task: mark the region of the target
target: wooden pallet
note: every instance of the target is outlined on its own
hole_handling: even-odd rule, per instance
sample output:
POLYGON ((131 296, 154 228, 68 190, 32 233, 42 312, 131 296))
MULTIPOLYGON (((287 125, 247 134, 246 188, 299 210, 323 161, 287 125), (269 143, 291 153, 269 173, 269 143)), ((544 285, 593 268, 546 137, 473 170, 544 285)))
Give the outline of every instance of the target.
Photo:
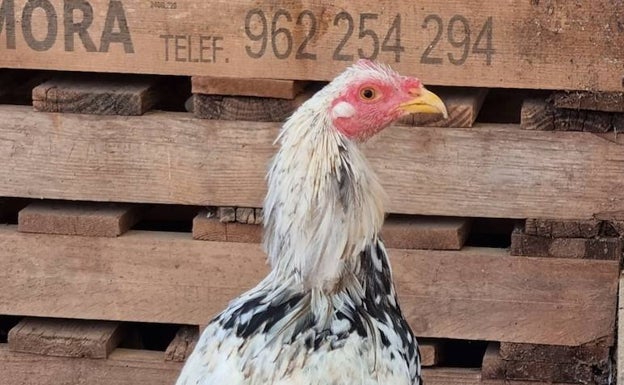
MULTIPOLYGON (((115 322, 61 319, 23 318, 8 332, 8 342, 0 343, 0 362, 5 371, 0 384, 58 383, 59 379, 64 383, 125 384, 172 384, 177 376, 183 363, 194 347, 198 337, 198 327, 186 326, 179 327, 174 335, 152 334, 147 338, 161 340, 161 346, 148 350, 141 346, 144 337, 134 325, 115 322)), ((577 347, 564 347, 533 345, 486 343, 468 344, 461 341, 419 339, 424 379, 427 383, 453 385, 466 384, 478 384, 501 385, 520 380, 526 385, 535 385, 553 382, 564 383, 603 384, 609 379, 608 372, 596 369, 602 365, 603 370, 609 355, 608 347, 594 344, 577 347), (455 361, 460 354, 462 361, 455 361)))
POLYGON ((145 73, 309 80, 329 80, 357 57, 374 58, 390 63, 406 74, 417 74, 428 84, 466 86, 621 91, 624 38, 618 33, 623 6, 611 0, 580 1, 573 4, 545 2, 518 2, 512 7, 500 7, 497 1, 453 1, 442 4, 435 0, 422 1, 417 10, 407 1, 398 2, 362 0, 355 2, 320 3, 308 0, 296 4, 288 0, 280 0, 268 6, 253 6, 243 2, 190 0, 157 2, 92 0, 65 8, 60 0, 46 2, 47 6, 35 6, 23 0, 5 0, 1 15, 4 22, 4 34, 0 48, 0 67, 39 68, 84 71, 145 73), (81 24, 79 15, 94 15, 81 24))

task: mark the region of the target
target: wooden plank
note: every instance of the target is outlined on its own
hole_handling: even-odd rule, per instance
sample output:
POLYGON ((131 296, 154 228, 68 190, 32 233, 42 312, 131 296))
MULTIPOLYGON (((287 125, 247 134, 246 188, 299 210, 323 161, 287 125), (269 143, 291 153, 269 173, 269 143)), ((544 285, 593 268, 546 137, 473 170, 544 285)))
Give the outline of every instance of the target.
POLYGON ((106 358, 118 345, 122 336, 121 327, 118 322, 53 319, 26 318, 10 330, 8 336, 8 346, 11 351, 44 355, 69 357, 106 358))
POLYGON ((596 92, 582 91, 566 92, 563 91, 559 92, 554 92, 551 97, 555 107, 560 108, 590 110, 612 112, 624 112, 624 92, 596 92))
POLYGON ((171 361, 184 362, 194 349, 199 337, 199 328, 196 326, 190 326, 186 325, 181 327, 165 351, 165 361, 171 361))
POLYGON ((483 358, 481 370, 481 375, 483 379, 502 379, 505 377, 505 373, 504 362, 501 357, 499 353, 499 343, 495 342, 490 342, 487 347, 483 358))
POLYGON ((137 223, 140 218, 141 208, 137 205, 84 202, 52 201, 41 201, 31 203, 19 212, 18 223, 18 230, 22 232, 73 235, 115 237, 124 233, 137 223))
POLYGON ((412 3, 386 0, 337 1, 330 6, 310 0, 301 1, 279 0, 266 7, 239 1, 184 0, 166 3, 150 3, 132 0, 110 4, 108 0, 91 0, 71 8, 74 13, 65 13, 62 0, 50 0, 50 6, 39 11, 24 0, 7 0, 2 16, 6 21, 5 33, 0 46, 0 67, 39 68, 85 71, 147 73, 281 79, 329 80, 350 62, 362 56, 389 62, 406 74, 420 74, 425 83, 462 86, 621 91, 624 37, 620 35, 617 15, 622 14, 624 5, 614 0, 589 0, 553 5, 549 2, 515 2, 512 7, 501 7, 497 0, 446 1, 426 0, 419 3, 417 13, 412 3), (88 26, 74 21, 87 12, 94 16, 88 26), (62 20, 72 28, 64 33, 56 33, 62 20), (455 34, 447 33, 449 25, 454 28, 455 34), (359 31, 372 31, 358 38, 359 31), (25 15, 23 24, 18 24, 20 15, 25 15), (457 42, 466 42, 464 46, 456 48, 457 42))
POLYGON ((192 93, 197 94, 218 95, 263 97, 285 99, 293 99, 303 91, 307 84, 306 82, 281 79, 266 79, 256 78, 252 79, 240 78, 225 78, 205 76, 193 76, 191 80, 192 84, 192 93))
MULTIPOLYGON (((59 357, 48 357, 10 352, 5 344, 0 344, 0 365, 3 369, 4 376, 0 376, 0 385, 28 385, 32 384, 45 385, 73 384, 112 385, 170 385, 174 383, 182 367, 182 362, 166 362, 162 360, 162 352, 139 350, 117 349, 105 360, 74 359, 59 357)), ((476 369, 452 368, 423 368, 423 379, 429 384, 438 385, 480 385, 481 381, 480 372, 476 369)))
POLYGON ((262 240, 262 226, 253 224, 246 224, 235 222, 222 222, 215 217, 208 218, 205 212, 200 212, 193 220, 193 239, 209 241, 229 242, 260 243, 262 240))
POLYGON ((553 238, 593 238, 598 236, 603 225, 603 221, 597 219, 577 220, 560 220, 554 219, 530 218, 525 221, 525 234, 553 238))
POLYGON ((514 361, 534 361, 539 362, 572 363, 580 362, 591 363, 606 363, 610 357, 610 347, 602 340, 598 340, 579 346, 562 346, 556 345, 526 344, 510 343, 504 342, 500 344, 500 355, 502 359, 514 361))
POLYGON ((574 258, 597 259, 619 261, 622 256, 622 240, 619 238, 596 238, 592 239, 578 238, 553 238, 543 237, 525 234, 519 229, 515 229, 511 238, 511 255, 522 256, 550 257, 561 258, 574 258))
POLYGON ((261 98, 249 96, 230 96, 193 94, 193 112, 195 117, 203 119, 230 120, 252 121, 263 122, 283 122, 304 102, 312 95, 309 93, 304 93, 291 100, 290 99, 268 98, 261 98))
POLYGON ((606 384, 609 383, 609 372, 608 363, 604 362, 600 364, 587 364, 582 362, 568 363, 534 362, 535 361, 505 361, 505 378, 510 380, 533 381, 538 381, 554 383, 606 384))
MULTIPOLYGON (((264 197, 266 167, 276 148, 272 145, 280 124, 199 120, 180 113, 150 112, 140 117, 97 116, 66 114, 33 114, 29 108, 14 106, 0 106, 0 174, 0 195, 55 199, 250 207, 261 207, 264 197)), ((411 214, 471 217, 589 219, 596 213, 624 210, 624 181, 621 177, 621 165, 624 161, 624 136, 518 130, 518 125, 480 124, 473 128, 455 129, 408 127, 395 126, 387 129, 364 146, 364 151, 388 193, 387 212, 411 214)))
POLYGON ((152 108, 163 96, 157 80, 153 78, 132 76, 88 75, 72 74, 72 76, 57 76, 34 88, 32 92, 33 108, 38 111, 51 112, 76 113, 106 115, 141 115, 152 108))
MULTIPOLYGON (((186 234, 176 233, 130 231, 117 239, 17 233, 13 227, 0 228, 0 280, 4 283, 0 295, 0 314, 36 315, 40 316, 204 325, 235 296, 259 282, 265 276, 268 267, 259 245, 251 244, 192 241, 186 234)), ((599 261, 549 258, 511 257, 505 250, 464 248, 460 251, 432 251, 389 249, 402 307, 417 336, 425 337, 569 345, 578 345, 603 337, 613 339, 617 291, 618 263, 613 261, 599 261), (485 310, 492 316, 483 318, 485 310)))
POLYGON ((392 215, 385 220, 381 233, 381 235, 387 247, 407 249, 460 250, 468 236, 470 228, 470 220, 465 218, 392 215))
POLYGON ((551 104, 544 100, 536 99, 529 99, 524 101, 521 112, 521 128, 528 130, 541 130, 548 131, 552 130, 561 131, 578 131, 602 133, 611 132, 616 132, 624 126, 624 114, 593 111, 556 108, 551 104))
POLYGON ((442 354, 443 348, 443 344, 441 341, 429 340, 424 340, 418 339, 418 344, 420 355, 420 362, 423 367, 434 366, 438 365, 442 354))
MULTIPOLYGON (((406 216, 392 215, 386 219, 381 234, 387 247, 395 248, 410 249, 457 250, 461 249, 468 235, 470 222, 467 218, 406 216)), ((236 212, 236 222, 222 222, 216 217, 208 217, 207 212, 201 212, 193 219, 193 238, 199 240, 229 242, 237 242, 258 243, 262 241, 262 226, 253 224, 248 224, 250 211, 241 211, 237 207, 236 212), (243 213, 239 216, 239 211, 243 213)))
POLYGON ((448 114, 448 118, 445 119, 438 115, 424 114, 412 114, 400 120, 400 123, 415 126, 442 127, 472 127, 479 113, 488 90, 477 88, 442 88, 436 87, 431 89, 444 101, 447 108, 448 114))

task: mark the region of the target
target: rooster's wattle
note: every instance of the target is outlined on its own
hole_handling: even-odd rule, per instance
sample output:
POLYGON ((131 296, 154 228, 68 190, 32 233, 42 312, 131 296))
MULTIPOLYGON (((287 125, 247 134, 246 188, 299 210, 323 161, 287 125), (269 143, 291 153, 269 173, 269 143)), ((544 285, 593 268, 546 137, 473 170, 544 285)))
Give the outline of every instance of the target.
POLYGON ((381 185, 358 147, 358 143, 366 140, 400 117, 413 112, 447 114, 444 105, 438 97, 424 88, 418 79, 399 75, 388 67, 368 61, 358 61, 300 107, 284 125, 278 139, 280 148, 271 165, 268 177, 268 193, 264 205, 265 247, 272 269, 268 276, 254 288, 237 298, 207 326, 180 374, 177 385, 335 385, 339 384, 378 385, 418 385, 420 381, 420 362, 416 341, 399 307, 386 250, 378 235, 384 219, 384 195, 381 185))

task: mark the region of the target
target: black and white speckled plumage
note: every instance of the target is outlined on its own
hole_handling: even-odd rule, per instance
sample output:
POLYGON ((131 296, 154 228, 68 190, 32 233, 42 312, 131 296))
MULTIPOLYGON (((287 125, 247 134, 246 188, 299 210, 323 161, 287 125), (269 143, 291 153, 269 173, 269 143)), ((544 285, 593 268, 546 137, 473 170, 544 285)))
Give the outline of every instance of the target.
POLYGON ((384 216, 382 188, 356 144, 333 130, 329 118, 332 99, 350 82, 370 75, 397 84, 399 76, 387 68, 365 63, 350 68, 302 106, 284 126, 279 138, 280 148, 271 166, 268 179, 269 189, 265 203, 265 247, 272 269, 269 275, 254 288, 236 299, 208 325, 179 377, 177 385, 383 385, 420 385, 420 362, 416 341, 401 311, 396 295, 387 253, 378 235, 384 216))

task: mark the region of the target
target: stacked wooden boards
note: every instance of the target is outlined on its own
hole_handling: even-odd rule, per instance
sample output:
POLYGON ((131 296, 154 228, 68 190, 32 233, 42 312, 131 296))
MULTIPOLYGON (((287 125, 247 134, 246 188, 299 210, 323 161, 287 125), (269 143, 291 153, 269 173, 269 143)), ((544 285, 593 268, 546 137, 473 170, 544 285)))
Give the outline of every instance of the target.
POLYGON ((420 78, 446 101, 449 119, 409 116, 364 146, 388 193, 388 219, 382 233, 389 246, 403 308, 421 341, 427 383, 478 384, 608 383, 613 378, 612 357, 615 340, 618 275, 622 249, 622 138, 616 134, 624 124, 622 89, 622 3, 607 0, 566 3, 549 1, 515 2, 502 6, 497 2, 380 2, 332 3, 279 1, 254 6, 241 2, 94 0, 79 2, 3 0, 0 4, 0 67, 90 71, 84 74, 0 70, 0 197, 0 218, 13 224, 0 229, 0 260, 3 290, 0 294, 0 365, 8 371, 0 383, 171 383, 203 325, 233 297, 256 283, 267 271, 260 242, 266 164, 275 150, 273 142, 282 121, 347 64, 360 58, 377 58, 420 78), (483 87, 512 87, 556 92, 489 90, 483 87), (507 93, 523 103, 515 109, 500 96, 507 93), (145 330, 159 329, 157 338, 145 338, 145 330), (184 75, 173 79, 152 74, 184 75), (130 72, 125 77, 103 72, 130 72))

